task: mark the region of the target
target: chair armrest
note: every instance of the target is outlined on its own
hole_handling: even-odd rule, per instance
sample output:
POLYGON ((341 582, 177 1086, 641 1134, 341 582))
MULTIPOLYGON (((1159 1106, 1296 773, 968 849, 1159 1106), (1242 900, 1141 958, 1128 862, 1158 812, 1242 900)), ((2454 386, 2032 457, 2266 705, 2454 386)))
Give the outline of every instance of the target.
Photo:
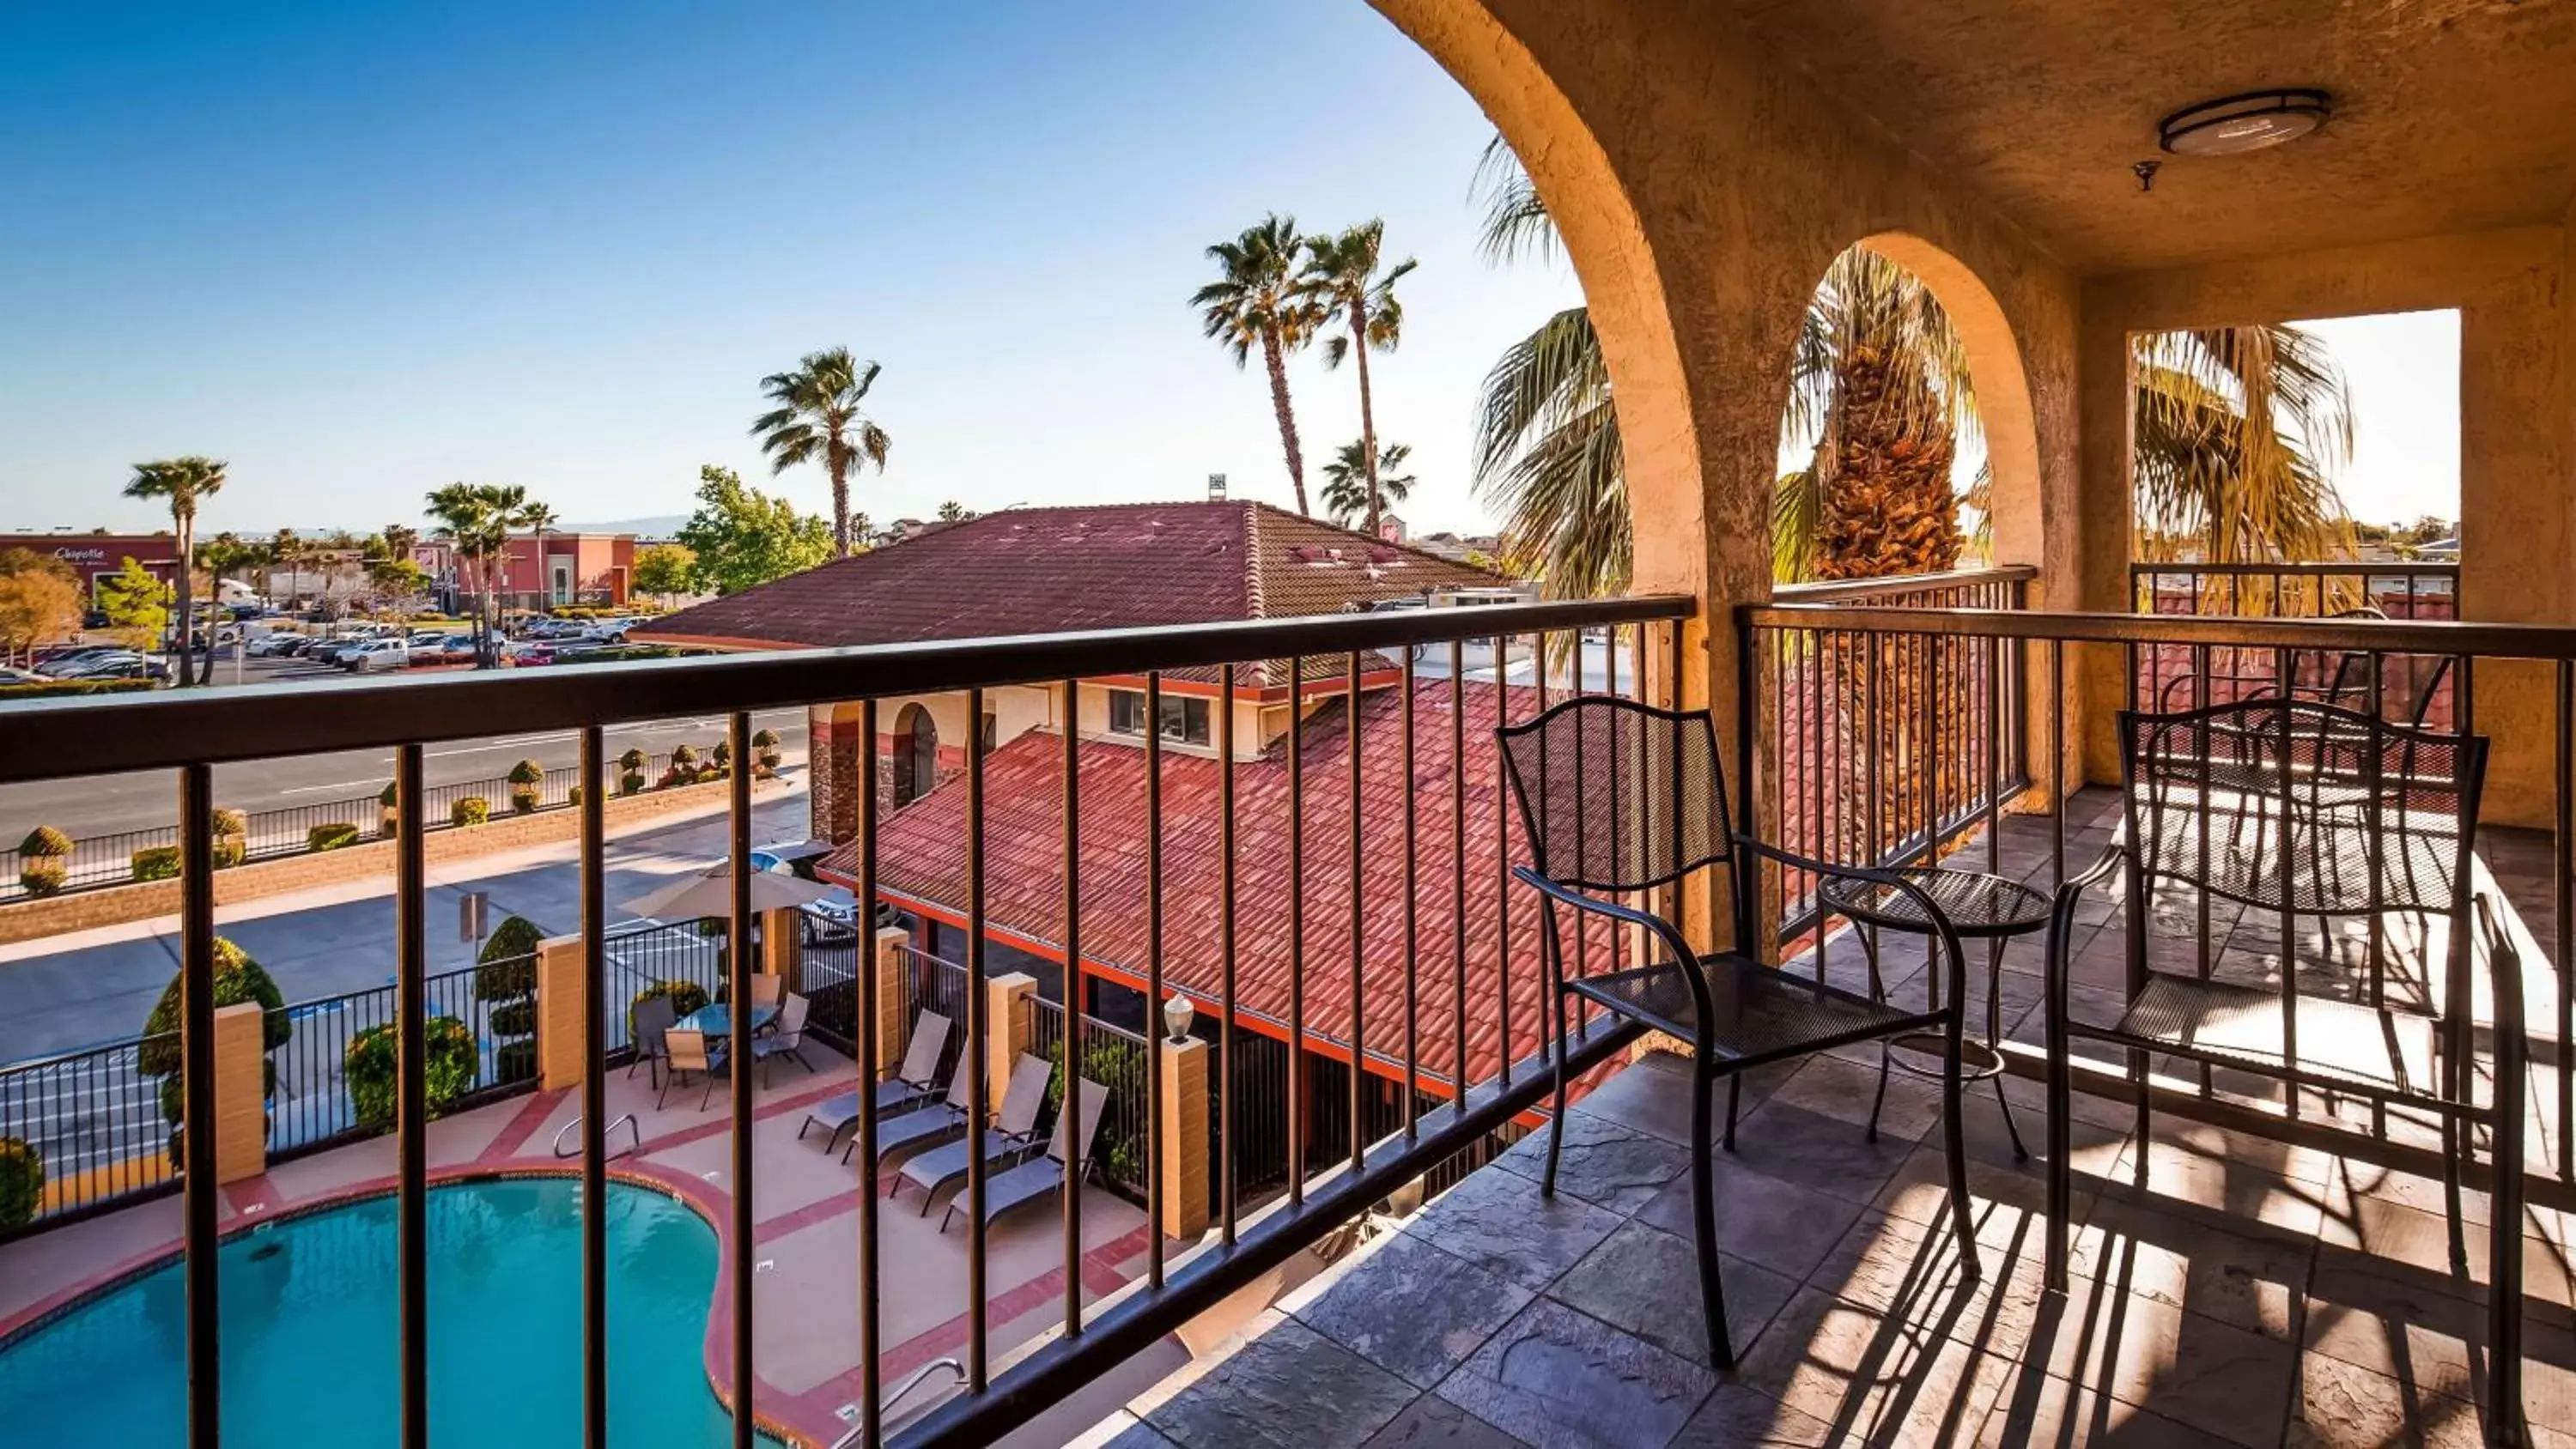
POLYGON ((2053 895, 2045 956, 2047 989, 2050 1001, 2062 1007, 2068 976, 2068 945, 2073 934, 2074 914, 2085 891, 2103 880, 2127 857, 2125 844, 2114 841, 2085 869, 2062 883, 2053 895))
MULTIPOLYGON (((1912 900, 1924 912, 1949 963, 1949 1000, 1956 1006, 1965 1001, 1965 954, 1953 923, 1929 893, 1896 872, 1869 867, 1828 862, 1805 857, 1769 844, 1747 833, 1739 832, 1732 837, 1736 847, 1789 868, 1837 878, 1863 881, 1895 889, 1912 900)), ((1954 1026, 1964 1019, 1963 1007, 1954 1020, 1954 1026)))
POLYGON ((1671 924, 1658 915, 1555 882, 1530 866, 1521 865, 1512 867, 1511 875, 1551 899, 1580 911, 1601 915, 1650 930, 1674 952, 1677 960, 1696 961, 1696 955, 1671 924))

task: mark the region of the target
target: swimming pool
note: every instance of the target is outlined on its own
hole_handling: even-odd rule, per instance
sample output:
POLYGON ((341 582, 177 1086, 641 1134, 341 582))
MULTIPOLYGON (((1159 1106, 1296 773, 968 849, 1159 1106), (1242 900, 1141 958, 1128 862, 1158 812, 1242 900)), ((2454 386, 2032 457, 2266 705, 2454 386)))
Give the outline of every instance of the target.
MULTIPOLYGON (((220 1251, 222 1430, 227 1449, 397 1443, 399 1329, 396 1203, 389 1195, 300 1216, 225 1241, 220 1251)), ((474 1179, 428 1192, 431 1433, 442 1441, 504 1449, 580 1443, 580 1184, 572 1178, 474 1179)), ((719 1259, 715 1233, 692 1209, 655 1190, 612 1182, 608 1213, 611 1440, 622 1449, 706 1449, 730 1443, 730 1417, 707 1385, 702 1348, 719 1259)), ((184 1440, 184 1288, 177 1260, 86 1301, 0 1350, 0 1423, 13 1443, 181 1444, 184 1440)))

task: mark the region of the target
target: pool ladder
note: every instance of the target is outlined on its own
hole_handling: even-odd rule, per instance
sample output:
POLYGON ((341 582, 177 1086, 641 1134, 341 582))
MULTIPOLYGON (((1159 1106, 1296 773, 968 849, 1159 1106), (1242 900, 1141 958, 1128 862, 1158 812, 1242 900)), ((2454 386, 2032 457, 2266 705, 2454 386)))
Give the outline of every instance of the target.
MULTIPOLYGON (((944 1357, 925 1364, 915 1370, 881 1400, 881 1408, 890 1409, 935 1372, 945 1370, 950 1377, 951 1385, 964 1384, 967 1373, 962 1362, 955 1357, 944 1357)), ((831 1445, 829 1449, 851 1449, 863 1441, 865 1428, 863 1424, 854 1427, 831 1445)))
MULTIPOLYGON (((640 1129, 632 1113, 621 1115, 610 1123, 603 1134, 603 1140, 622 1126, 629 1130, 630 1146, 622 1152, 616 1151, 609 1152, 605 1161, 640 1151, 640 1129)), ((560 1129, 553 1141, 552 1154, 557 1159, 567 1159, 580 1155, 583 1149, 581 1143, 575 1142, 567 1149, 566 1138, 581 1129, 583 1118, 576 1116, 560 1129)))

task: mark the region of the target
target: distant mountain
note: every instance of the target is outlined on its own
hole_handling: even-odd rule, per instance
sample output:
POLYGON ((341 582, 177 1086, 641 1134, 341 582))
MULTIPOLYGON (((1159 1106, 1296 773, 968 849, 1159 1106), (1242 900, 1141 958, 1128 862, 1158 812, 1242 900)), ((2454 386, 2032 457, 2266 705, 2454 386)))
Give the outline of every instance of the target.
POLYGON ((688 522, 689 514, 670 514, 638 517, 607 521, 562 524, 563 531, 592 533, 633 534, 649 537, 670 537, 688 522))

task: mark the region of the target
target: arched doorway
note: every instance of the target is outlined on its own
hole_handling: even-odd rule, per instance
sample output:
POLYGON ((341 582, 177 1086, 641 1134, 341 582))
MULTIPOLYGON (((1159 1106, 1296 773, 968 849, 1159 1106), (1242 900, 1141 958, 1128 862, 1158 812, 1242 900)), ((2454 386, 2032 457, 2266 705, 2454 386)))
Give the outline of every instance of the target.
POLYGON ((906 704, 898 714, 892 752, 892 804, 898 808, 926 793, 937 783, 938 736, 935 723, 929 711, 918 703, 906 704))

